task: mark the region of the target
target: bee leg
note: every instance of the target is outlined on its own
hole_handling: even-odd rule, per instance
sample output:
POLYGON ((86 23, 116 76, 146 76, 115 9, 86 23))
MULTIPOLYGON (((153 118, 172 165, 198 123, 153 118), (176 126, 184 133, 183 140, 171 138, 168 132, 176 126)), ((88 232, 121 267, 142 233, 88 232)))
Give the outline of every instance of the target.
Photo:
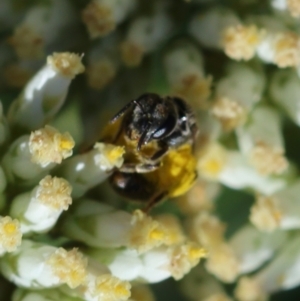
POLYGON ((139 164, 129 163, 124 163, 119 169, 119 171, 126 173, 147 173, 155 170, 160 167, 160 163, 139 164))
POLYGON ((143 210, 145 213, 149 213, 153 208, 155 206, 162 201, 164 197, 165 197, 167 193, 165 192, 163 192, 159 194, 152 198, 147 204, 143 210))

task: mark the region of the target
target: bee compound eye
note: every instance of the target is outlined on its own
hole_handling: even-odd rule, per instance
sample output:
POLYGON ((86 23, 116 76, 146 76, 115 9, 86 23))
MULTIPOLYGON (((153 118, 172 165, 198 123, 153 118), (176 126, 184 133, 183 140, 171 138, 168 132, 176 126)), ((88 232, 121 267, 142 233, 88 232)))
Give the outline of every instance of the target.
POLYGON ((155 138, 159 138, 164 135, 167 129, 166 128, 162 128, 158 130, 153 134, 154 139, 155 138))
POLYGON ((158 129, 153 133, 152 137, 156 139, 162 138, 166 136, 172 132, 176 126, 177 120, 176 116, 175 116, 172 114, 171 113, 168 117, 158 129))

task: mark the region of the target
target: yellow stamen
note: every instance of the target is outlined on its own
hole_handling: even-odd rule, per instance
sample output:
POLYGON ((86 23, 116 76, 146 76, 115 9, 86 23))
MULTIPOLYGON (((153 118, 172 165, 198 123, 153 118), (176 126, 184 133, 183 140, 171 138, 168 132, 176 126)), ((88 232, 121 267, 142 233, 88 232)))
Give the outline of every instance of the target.
POLYGON ((162 224, 157 221, 153 220, 150 216, 148 216, 140 210, 137 210, 133 213, 131 222, 132 226, 130 238, 130 243, 129 241, 131 247, 136 249, 140 252, 144 252, 160 245, 166 242, 168 237, 166 230, 162 224))
POLYGON ((52 254, 50 256, 46 262, 52 269, 53 273, 60 279, 61 283, 66 283, 70 288, 74 288, 82 284, 86 281, 87 273, 86 269, 87 263, 87 259, 83 257, 83 255, 76 249, 69 251, 64 250, 63 248, 59 248, 52 254))
POLYGON ((195 259, 207 257, 208 253, 205 249, 198 247, 191 247, 189 250, 189 256, 191 259, 195 259))
POLYGON ((6 232, 8 234, 10 234, 15 233, 17 229, 17 225, 15 223, 11 222, 9 223, 7 223, 3 228, 5 233, 6 232))
POLYGON ((85 68, 81 61, 82 57, 76 54, 68 52, 64 52, 62 53, 54 53, 51 55, 47 57, 47 64, 49 65, 55 70, 65 76, 70 78, 74 78, 76 75, 84 72, 85 68))
POLYGON ((154 240, 160 240, 164 237, 165 233, 164 232, 157 229, 155 229, 151 231, 149 235, 150 238, 154 240))
POLYGON ((201 175, 210 180, 213 180, 217 178, 224 167, 227 161, 226 151, 221 145, 214 143, 216 144, 211 144, 207 146, 200 155, 200 157, 198 163, 198 170, 201 175))
POLYGON ((109 274, 105 274, 98 277, 97 276, 95 288, 93 294, 95 296, 99 296, 99 300, 104 301, 125 301, 129 298, 131 294, 130 292, 131 286, 129 282, 120 280, 120 279, 109 274))
POLYGON ((0 215, 0 253, 1 255, 6 252, 12 252, 16 250, 17 248, 21 243, 22 235, 20 227, 19 221, 15 219, 13 221, 12 218, 8 216, 2 217, 0 215))
POLYGON ((261 40, 263 35, 263 32, 259 30, 255 25, 246 26, 242 25, 237 25, 235 26, 231 26, 225 29, 224 34, 223 41, 225 53, 231 58, 237 60, 250 60, 254 56, 255 52, 257 46, 261 40))
POLYGON ((64 159, 72 155, 72 150, 75 144, 73 139, 69 133, 61 133, 53 127, 46 125, 45 127, 39 130, 32 132, 29 139, 29 150, 32 156, 31 158, 32 162, 40 165, 43 167, 45 167, 51 163, 61 163, 63 159, 64 159))
POLYGON ((124 161, 123 155, 125 154, 125 148, 122 146, 117 146, 112 144, 102 143, 96 143, 93 147, 99 151, 99 152, 100 153, 95 156, 95 162, 101 169, 106 170, 110 170, 114 168, 115 167, 121 167, 124 161))
POLYGON ((56 177, 52 177, 49 175, 43 179, 39 182, 39 186, 36 193, 37 200, 54 210, 67 210, 69 206, 72 202, 71 194, 72 190, 71 186, 65 179, 56 177))

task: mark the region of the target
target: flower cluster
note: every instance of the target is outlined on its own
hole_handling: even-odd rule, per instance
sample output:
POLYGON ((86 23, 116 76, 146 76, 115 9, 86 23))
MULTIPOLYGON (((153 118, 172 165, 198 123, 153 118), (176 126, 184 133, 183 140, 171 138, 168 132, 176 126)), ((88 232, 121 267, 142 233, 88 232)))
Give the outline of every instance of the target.
MULTIPOLYGON (((300 0, 234 1, 208 0, 173 1, 101 0, 76 1, 66 0, 1 0, 0 13, 0 301, 52 300, 81 301, 161 301, 163 294, 152 292, 151 285, 172 277, 175 294, 179 291, 185 301, 265 301, 273 298, 273 294, 300 286, 300 189, 298 144, 300 135, 300 0), (122 172, 128 158, 141 159, 135 144, 122 131, 122 120, 109 124, 112 117, 127 103, 146 92, 179 97, 185 100, 192 110, 194 120, 199 130, 187 143, 167 149, 153 170, 136 170, 127 174, 133 177, 142 172, 146 183, 156 183, 144 190, 152 196, 163 196, 167 201, 153 209, 148 196, 142 197, 143 187, 130 187, 138 192, 142 203, 134 204, 112 190, 112 177, 122 172)), ((143 146, 143 151, 151 156, 158 142, 143 146)))

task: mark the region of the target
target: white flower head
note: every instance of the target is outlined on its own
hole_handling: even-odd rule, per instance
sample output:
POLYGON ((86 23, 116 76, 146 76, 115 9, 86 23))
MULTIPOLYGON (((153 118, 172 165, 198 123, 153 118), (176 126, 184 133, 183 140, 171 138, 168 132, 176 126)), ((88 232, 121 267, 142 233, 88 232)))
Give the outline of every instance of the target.
POLYGON ((296 33, 289 31, 270 31, 266 30, 264 36, 261 40, 256 49, 258 57, 262 60, 267 63, 271 63, 275 64, 280 68, 291 67, 295 67, 299 66, 300 62, 300 56, 299 52, 300 48, 300 36, 296 33))
POLYGON ((165 232, 167 233, 166 238, 163 243, 166 245, 174 245, 178 244, 183 243, 186 238, 181 224, 179 219, 175 216, 171 214, 161 214, 153 218, 157 221, 165 228, 165 232))
POLYGON ((54 209, 55 210, 67 210, 70 204, 72 203, 71 194, 72 189, 68 182, 64 178, 52 177, 49 175, 40 181, 39 186, 36 192, 36 198, 40 200, 41 203, 54 209))
POLYGON ((242 301, 255 300, 266 300, 267 296, 280 290, 284 290, 293 288, 299 285, 300 281, 299 270, 300 261, 299 252, 299 247, 300 239, 299 235, 296 235, 285 244, 283 248, 279 251, 277 256, 265 266, 253 275, 246 277, 242 277, 238 283, 235 292, 237 298, 242 301))
POLYGON ((227 65, 226 74, 216 85, 216 89, 215 104, 213 104, 212 111, 213 116, 219 120, 225 130, 231 130, 242 125, 246 122, 250 112, 251 112, 254 105, 261 100, 262 94, 264 90, 266 82, 265 77, 261 69, 262 68, 254 68, 244 63, 231 63, 227 65), (241 82, 240 78, 246 79, 241 82))
POLYGON ((67 158, 72 155, 72 150, 74 146, 74 141, 68 132, 62 134, 54 128, 47 125, 41 129, 31 133, 29 141, 29 150, 32 156, 31 158, 33 162, 42 166, 45 167, 51 163, 60 164, 63 159, 67 158))
POLYGON ((171 28, 171 21, 168 15, 163 11, 157 11, 151 16, 145 16, 139 17, 132 22, 127 33, 126 38, 121 45, 121 53, 122 61, 128 66, 138 66, 141 62, 145 54, 154 51, 160 44, 164 39, 165 36, 170 32, 171 28))
POLYGON ((124 156, 125 151, 124 147, 122 147, 110 144, 102 143, 95 143, 94 148, 99 152, 94 158, 95 164, 100 167, 101 170, 108 171, 112 170, 115 167, 120 168, 122 165, 124 161, 123 154, 124 156))
POLYGON ((95 89, 100 90, 104 88, 106 86, 114 79, 117 72, 117 67, 115 63, 115 62, 108 58, 102 58, 88 65, 87 69, 87 73, 89 86, 95 89))
POLYGON ((88 84, 92 89, 101 90, 110 83, 112 82, 116 75, 120 64, 120 60, 119 56, 118 49, 120 38, 118 34, 112 34, 107 37, 103 38, 97 44, 96 42, 87 54, 87 68, 86 72, 87 76, 88 84))
POLYGON ((48 175, 40 181, 39 185, 34 188, 31 192, 24 193, 17 196, 13 199, 9 214, 20 218, 21 229, 23 233, 30 232, 45 232, 54 226, 63 210, 67 210, 69 205, 72 203, 72 199, 70 195, 72 190, 69 184, 66 180, 48 175))
POLYGON ((54 53, 51 55, 47 57, 47 65, 51 67, 54 71, 68 78, 72 79, 77 75, 84 72, 85 68, 82 63, 81 60, 83 56, 80 56, 76 54, 68 52, 63 52, 65 53, 54 53))
POLYGON ((149 216, 139 210, 133 211, 131 222, 131 226, 129 247, 133 248, 141 252, 145 252, 153 248, 161 245, 168 242, 169 237, 169 233, 162 223, 154 220, 149 216))
POLYGON ((203 58, 199 50, 191 43, 182 42, 170 49, 166 54, 164 58, 165 69, 167 74, 168 80, 174 93, 186 99, 196 110, 200 108, 205 107, 207 98, 210 97, 212 77, 210 76, 205 77, 203 58))
POLYGON ((223 282, 227 283, 231 283, 235 281, 239 274, 240 270, 240 264, 234 252, 234 251, 228 243, 223 242, 214 246, 210 249, 208 249, 208 258, 205 264, 207 270, 223 282))
POLYGON ((87 274, 86 268, 87 266, 87 259, 76 249, 72 249, 71 251, 67 251, 62 248, 57 248, 48 258, 45 263, 50 266, 54 275, 59 278, 60 283, 66 283, 70 288, 74 288, 84 283, 85 283, 87 274))
POLYGON ((234 26, 230 26, 225 29, 223 33, 223 40, 224 50, 227 56, 237 61, 242 60, 250 60, 255 54, 256 49, 258 45, 263 37, 263 32, 254 25, 247 26, 239 24, 234 26))
POLYGON ((181 244, 173 246, 162 246, 158 248, 153 249, 143 254, 139 257, 142 259, 142 266, 139 272, 139 278, 143 279, 148 282, 151 283, 159 282, 170 277, 172 277, 177 280, 181 279, 185 275, 190 272, 190 270, 198 264, 201 259, 207 257, 207 251, 198 244, 193 242, 186 242, 181 244))
POLYGON ((0 216, 0 255, 2 255, 7 252, 12 252, 16 250, 19 245, 20 247, 21 243, 22 235, 19 221, 16 219, 13 220, 10 216, 0 216))
POLYGON ((86 282, 87 270, 86 272, 87 260, 75 249, 68 251, 62 248, 58 248, 34 242, 30 240, 24 240, 16 252, 5 254, 5 260, 1 261, 1 271, 6 277, 19 286, 30 288, 49 288, 58 286, 66 283, 69 287, 74 288, 86 282))
POLYGON ((239 271, 239 263, 235 255, 233 250, 230 246, 225 240, 224 235, 225 229, 225 225, 215 216, 206 212, 203 212, 198 215, 191 221, 190 228, 190 234, 192 238, 199 243, 204 246, 208 253, 208 257, 205 265, 208 271, 217 277, 224 282, 230 283, 234 281, 238 275, 239 271))
POLYGON ((139 210, 135 210, 132 214, 122 210, 117 210, 112 207, 90 200, 82 200, 75 208, 72 215, 68 215, 63 226, 63 231, 70 237, 83 242, 92 247, 105 248, 111 248, 126 247, 130 249, 137 250, 140 254, 163 244, 169 244, 174 240, 179 239, 179 234, 172 236, 172 229, 164 226, 164 223, 156 220, 139 210))
POLYGON ((288 168, 288 162, 284 155, 284 149, 283 136, 281 132, 281 125, 280 116, 278 112, 270 107, 266 106, 260 106, 255 108, 250 122, 243 127, 237 129, 238 142, 241 150, 249 159, 249 163, 262 175, 282 174, 288 168), (265 121, 267 117, 268 122, 265 121))
POLYGON ((254 167, 249 164, 249 159, 238 151, 227 151, 227 163, 220 173, 218 178, 221 183, 225 185, 234 189, 249 188, 253 189, 256 191, 269 195, 281 189, 286 186, 287 182, 286 178, 272 177, 260 174, 254 167))
POLYGON ((88 30, 89 34, 92 39, 99 37, 104 36, 108 34, 115 29, 118 24, 135 8, 136 4, 135 0, 120 0, 122 1, 114 0, 91 0, 82 12, 82 18, 88 30))
POLYGON ((277 192, 269 196, 265 196, 261 195, 257 197, 256 202, 252 207, 251 210, 250 220, 259 230, 267 232, 271 232, 277 229, 299 229, 300 225, 299 205, 298 201, 300 190, 300 182, 296 180, 296 182, 277 192))
POLYGON ((89 285, 87 292, 85 294, 87 298, 86 300, 101 301, 124 301, 128 300, 131 294, 130 290, 131 286, 129 282, 120 280, 120 279, 109 274, 104 274, 95 278, 94 283, 89 285))
POLYGON ((249 277, 245 276, 245 277, 240 278, 237 286, 234 293, 235 293, 236 298, 241 301, 256 300, 267 300, 267 295, 260 286, 259 282, 249 277))
POLYGON ((181 279, 186 274, 194 267, 198 264, 201 258, 206 258, 208 254, 206 250, 201 247, 196 243, 192 242, 188 242, 181 245, 175 246, 169 250, 171 257, 171 261, 169 267, 171 273, 174 279, 177 280, 181 279))
MULTIPOLYGON (((26 11, 24 18, 20 24, 16 26, 13 35, 8 40, 9 44, 13 47, 18 57, 23 60, 32 59, 39 59, 44 56, 51 46, 59 40, 61 32, 64 32, 66 28, 74 24, 75 16, 73 8, 68 1, 62 0, 53 0, 49 3, 43 3, 43 2, 32 5, 26 11)), ((69 37, 64 34, 63 37, 67 40, 69 37)))
POLYGON ((22 92, 14 101, 9 108, 8 116, 8 120, 13 126, 25 129, 34 130, 41 127, 55 115, 64 103, 71 81, 76 75, 84 71, 84 67, 81 62, 82 56, 73 53, 65 52, 60 53, 54 53, 47 57, 47 64, 39 70, 31 80, 27 83, 22 92))
POLYGON ((285 231, 275 231, 271 233, 265 233, 251 225, 247 224, 236 232, 230 239, 229 243, 237 257, 240 265, 239 270, 240 274, 251 273, 264 264, 264 263, 273 258, 276 253, 286 242, 288 238, 288 233, 285 231))
POLYGON ((191 34, 204 46, 209 48, 220 49, 222 48, 222 37, 224 28, 234 25, 241 24, 238 18, 233 11, 220 7, 216 7, 205 12, 205 14, 197 14, 191 21, 189 29, 191 34), (201 29, 205 28, 205 30, 201 29))
POLYGON ((300 105, 300 90, 299 67, 298 70, 298 76, 296 71, 290 69, 286 70, 275 71, 271 79, 269 87, 269 92, 272 100, 287 113, 290 118, 298 125, 300 125, 300 109, 299 111, 300 105))
POLYGON ((200 175, 209 180, 217 180, 222 171, 225 167, 227 163, 227 152, 225 148, 221 145, 217 143, 212 143, 206 146, 206 147, 200 154, 198 162, 197 169, 200 175))
POLYGON ((285 0, 289 13, 293 16, 291 17, 298 18, 300 15, 300 4, 299 0, 285 0))
POLYGON ((241 105, 237 102, 226 97, 218 97, 212 108, 212 112, 213 116, 217 118, 220 122, 221 123, 224 130, 229 131, 243 124, 245 121, 247 117, 247 110, 241 105))

